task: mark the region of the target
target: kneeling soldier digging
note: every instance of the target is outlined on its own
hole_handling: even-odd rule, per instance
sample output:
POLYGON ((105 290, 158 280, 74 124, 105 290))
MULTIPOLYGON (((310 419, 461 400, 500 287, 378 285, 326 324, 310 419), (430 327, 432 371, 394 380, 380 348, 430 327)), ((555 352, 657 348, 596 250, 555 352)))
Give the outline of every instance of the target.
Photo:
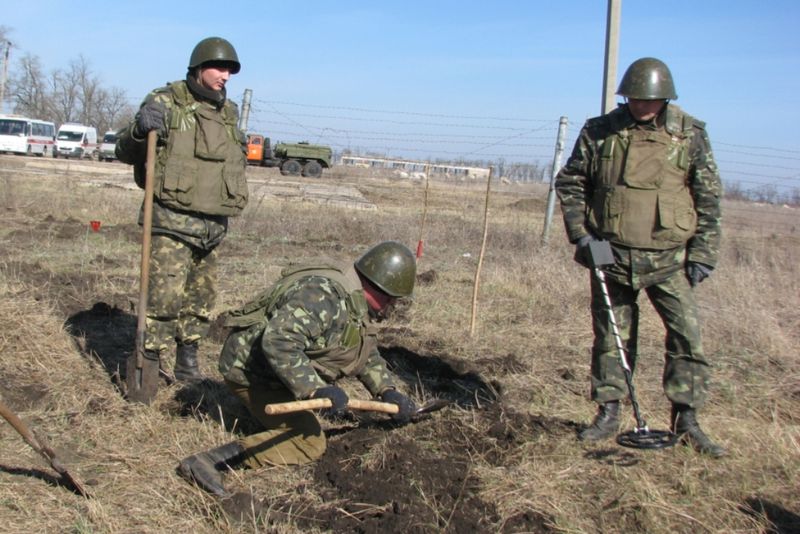
POLYGON ((193 455, 179 462, 178 474, 217 496, 227 496, 221 472, 239 465, 255 468, 270 465, 302 465, 318 459, 326 450, 326 439, 317 417, 310 411, 267 416, 266 405, 301 399, 327 399, 331 402, 330 414, 340 414, 347 410, 348 395, 334 383, 341 377, 356 376, 373 395, 400 408, 393 418, 406 423, 417 411, 415 403, 397 389, 377 346, 376 329, 372 321, 386 311, 396 298, 410 296, 413 290, 416 271, 415 258, 409 249, 400 243, 389 241, 374 246, 352 265, 340 266, 326 264, 287 268, 276 283, 240 309, 229 312, 226 325, 234 328, 223 346, 219 367, 227 385, 264 427, 263 431, 211 450, 193 455))

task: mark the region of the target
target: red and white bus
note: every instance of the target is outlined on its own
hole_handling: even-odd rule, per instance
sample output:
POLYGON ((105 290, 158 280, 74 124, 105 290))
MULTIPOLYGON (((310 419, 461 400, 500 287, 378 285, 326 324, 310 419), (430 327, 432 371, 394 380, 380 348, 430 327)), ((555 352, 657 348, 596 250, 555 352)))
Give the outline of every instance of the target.
POLYGON ((41 156, 52 155, 55 147, 55 141, 56 131, 54 123, 15 115, 0 115, 0 152, 10 152, 31 155, 35 154, 41 156))

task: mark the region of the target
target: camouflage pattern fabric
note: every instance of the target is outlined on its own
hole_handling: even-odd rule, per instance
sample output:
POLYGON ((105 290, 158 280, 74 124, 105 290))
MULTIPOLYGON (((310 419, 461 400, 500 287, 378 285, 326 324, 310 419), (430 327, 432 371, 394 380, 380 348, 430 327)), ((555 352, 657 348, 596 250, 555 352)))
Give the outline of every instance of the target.
MULTIPOLYGON (((194 247, 207 251, 212 250, 221 243, 227 233, 228 223, 228 217, 222 216, 207 215, 199 213, 178 211, 162 205, 154 200, 152 218, 152 234, 157 235, 164 235, 173 237, 194 247)), ((139 213, 138 225, 143 225, 143 207, 139 213)))
MULTIPOLYGON (((588 120, 582 129, 570 158, 555 180, 569 241, 574 244, 582 237, 594 232, 588 222, 588 212, 600 189, 601 179, 598 175, 607 140, 636 128, 664 129, 673 112, 682 119, 682 135, 688 135, 688 163, 679 165, 686 168, 686 179, 698 221, 695 232, 685 244, 663 250, 637 248, 611 243, 616 264, 604 267, 617 321, 631 364, 635 365, 637 354, 638 316, 637 294, 643 289, 664 323, 667 332, 663 385, 666 395, 672 402, 700 408, 706 400, 709 365, 703 353, 695 298, 686 278, 685 265, 687 261, 699 262, 712 267, 716 265, 719 252, 721 218, 720 201, 722 186, 704 124, 669 104, 656 120, 646 125, 637 125, 624 104, 609 114, 588 120)), ((626 398, 628 392, 599 284, 592 275, 592 317, 595 338, 592 353, 592 399, 599 403, 626 398)), ((627 176, 619 176, 619 184, 636 182, 627 176)), ((636 206, 616 206, 618 210, 637 209, 636 206)))
POLYGON ((262 424, 265 430, 242 438, 237 441, 246 452, 247 456, 243 463, 250 468, 257 468, 272 465, 301 465, 312 462, 322 456, 326 448, 326 438, 319 422, 313 412, 307 411, 278 415, 267 415, 264 410, 267 404, 293 401, 294 397, 291 391, 280 385, 270 388, 245 386, 226 380, 226 384, 233 393, 247 408, 254 418, 262 424))
MULTIPOLYGON (((274 388, 276 384, 281 384, 290 390, 295 398, 305 398, 337 377, 321 376, 315 368, 315 355, 336 347, 349 346, 344 337, 348 330, 349 312, 342 288, 335 287, 333 281, 323 276, 310 276, 294 281, 267 312, 267 321, 230 334, 223 347, 218 369, 226 379, 239 384, 274 388)), ((356 376, 375 397, 395 385, 372 335, 367 335, 368 330, 362 330, 355 349, 362 343, 370 342, 369 354, 363 367, 354 369, 348 376, 356 376)), ((369 322, 365 312, 362 321, 369 322)))
POLYGON ((166 351, 177 341, 187 344, 196 342, 207 335, 210 324, 210 312, 216 299, 216 286, 217 253, 215 249, 204 249, 192 246, 169 235, 153 235, 151 243, 150 270, 145 339, 145 349, 160 352, 166 351))
MULTIPOLYGON (((556 178, 556 185, 569 241, 575 243, 590 232, 587 217, 589 208, 595 195, 601 193, 600 188, 601 179, 598 173, 607 140, 642 127, 635 122, 627 109, 627 105, 623 105, 606 115, 588 120, 581 131, 570 158, 556 178)), ((722 185, 704 124, 684 114, 692 125, 683 133, 689 136, 689 160, 686 164, 686 180, 691 192, 697 219, 697 227, 693 236, 687 242, 688 260, 714 267, 718 259, 721 230, 720 200, 722 193, 722 185)), ((675 114, 677 106, 669 105, 654 124, 643 126, 664 129, 668 111, 673 110, 675 114)))
MULTIPOLYGON (((696 303, 693 292, 684 273, 679 271, 659 282, 646 286, 645 292, 662 320, 666 330, 665 346, 666 350, 663 378, 663 388, 668 399, 674 403, 686 405, 699 410, 704 404, 706 399, 709 379, 708 365, 703 352, 696 303)), ((595 336, 592 351, 591 378, 591 398, 600 404, 626 398, 628 391, 603 294, 596 277, 592 275, 591 279, 593 331, 595 336)), ((619 283, 607 277, 607 284, 620 334, 630 367, 635 370, 637 355, 637 341, 639 314, 637 298, 640 291, 625 283, 619 283)))

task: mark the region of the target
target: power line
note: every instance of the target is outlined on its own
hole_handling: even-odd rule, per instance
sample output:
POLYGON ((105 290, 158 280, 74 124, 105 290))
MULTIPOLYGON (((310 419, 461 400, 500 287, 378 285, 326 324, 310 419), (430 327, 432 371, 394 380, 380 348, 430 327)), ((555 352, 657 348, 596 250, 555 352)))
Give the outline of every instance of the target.
POLYGON ((728 143, 722 142, 716 142, 713 144, 719 145, 728 146, 736 148, 744 148, 760 150, 767 150, 786 153, 795 153, 800 154, 800 150, 794 149, 783 149, 774 147, 760 146, 737 144, 728 143))
MULTIPOLYGON (((336 132, 340 131, 352 134, 360 134, 390 136, 405 137, 416 139, 423 137, 428 137, 444 139, 450 139, 454 138, 465 139, 504 139, 508 137, 504 135, 473 135, 453 133, 402 132, 393 132, 370 130, 361 130, 332 128, 326 127, 322 128, 316 127, 321 131, 326 130, 336 132)), ((531 136, 521 135, 520 139, 545 140, 551 140, 552 136, 531 136)), ((268 121, 272 125, 296 125, 295 122, 268 121)), ((265 121, 261 120, 251 121, 250 122, 264 123, 265 121)), ((530 130, 530 133, 540 131, 539 130, 530 130)))
POLYGON ((286 105, 300 107, 346 111, 354 111, 368 113, 387 114, 436 118, 447 118, 467 120, 481 120, 504 121, 527 122, 540 122, 549 123, 555 120, 557 124, 558 119, 545 119, 518 118, 486 116, 475 116, 451 114, 443 114, 419 112, 364 108, 356 107, 324 105, 302 103, 282 101, 275 101, 254 99, 259 102, 272 105, 286 105))

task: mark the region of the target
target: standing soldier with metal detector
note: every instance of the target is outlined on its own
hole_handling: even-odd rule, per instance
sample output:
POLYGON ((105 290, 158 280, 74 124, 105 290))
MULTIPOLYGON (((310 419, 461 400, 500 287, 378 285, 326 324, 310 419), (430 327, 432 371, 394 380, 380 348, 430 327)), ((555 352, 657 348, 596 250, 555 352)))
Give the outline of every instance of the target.
MULTIPOLYGON (((173 344, 177 344, 174 376, 179 381, 196 381, 202 379, 197 360, 198 344, 207 334, 210 324, 210 312, 215 300, 217 248, 227 233, 228 217, 240 214, 248 201, 244 136, 238 127, 238 108, 226 96, 226 82, 241 69, 236 51, 226 39, 211 37, 198 42, 191 54, 186 78, 154 90, 146 98, 129 126, 121 130, 115 152, 120 161, 134 165, 134 175, 138 185, 145 187, 145 139, 150 131, 157 132, 153 185, 152 231, 144 340, 145 379, 151 384, 157 381, 158 364, 173 344)), ((135 399, 149 402, 156 391, 150 390, 135 399)), ((128 376, 128 391, 136 393, 141 384, 133 384, 128 376)), ((144 210, 138 221, 146 226, 144 210)))
MULTIPOLYGON (((716 264, 719 250, 722 186, 704 124, 668 101, 677 99, 672 76, 667 66, 656 58, 642 58, 629 65, 616 92, 628 101, 607 114, 586 121, 569 160, 555 181, 570 242, 576 245, 575 260, 589 268, 591 243, 603 239, 612 242, 613 264, 604 268, 607 287, 631 369, 635 367, 637 353, 638 293, 643 288, 666 327, 666 351, 662 387, 672 404, 671 427, 684 443, 715 458, 726 453, 701 430, 695 414, 706 401, 709 365, 702 349, 697 307, 692 288, 709 276, 716 264)), ((627 396, 628 390, 599 280, 591 277, 593 331, 591 395, 600 408, 592 424, 579 435, 581 440, 599 440, 614 436, 619 428, 620 401, 627 396)))

